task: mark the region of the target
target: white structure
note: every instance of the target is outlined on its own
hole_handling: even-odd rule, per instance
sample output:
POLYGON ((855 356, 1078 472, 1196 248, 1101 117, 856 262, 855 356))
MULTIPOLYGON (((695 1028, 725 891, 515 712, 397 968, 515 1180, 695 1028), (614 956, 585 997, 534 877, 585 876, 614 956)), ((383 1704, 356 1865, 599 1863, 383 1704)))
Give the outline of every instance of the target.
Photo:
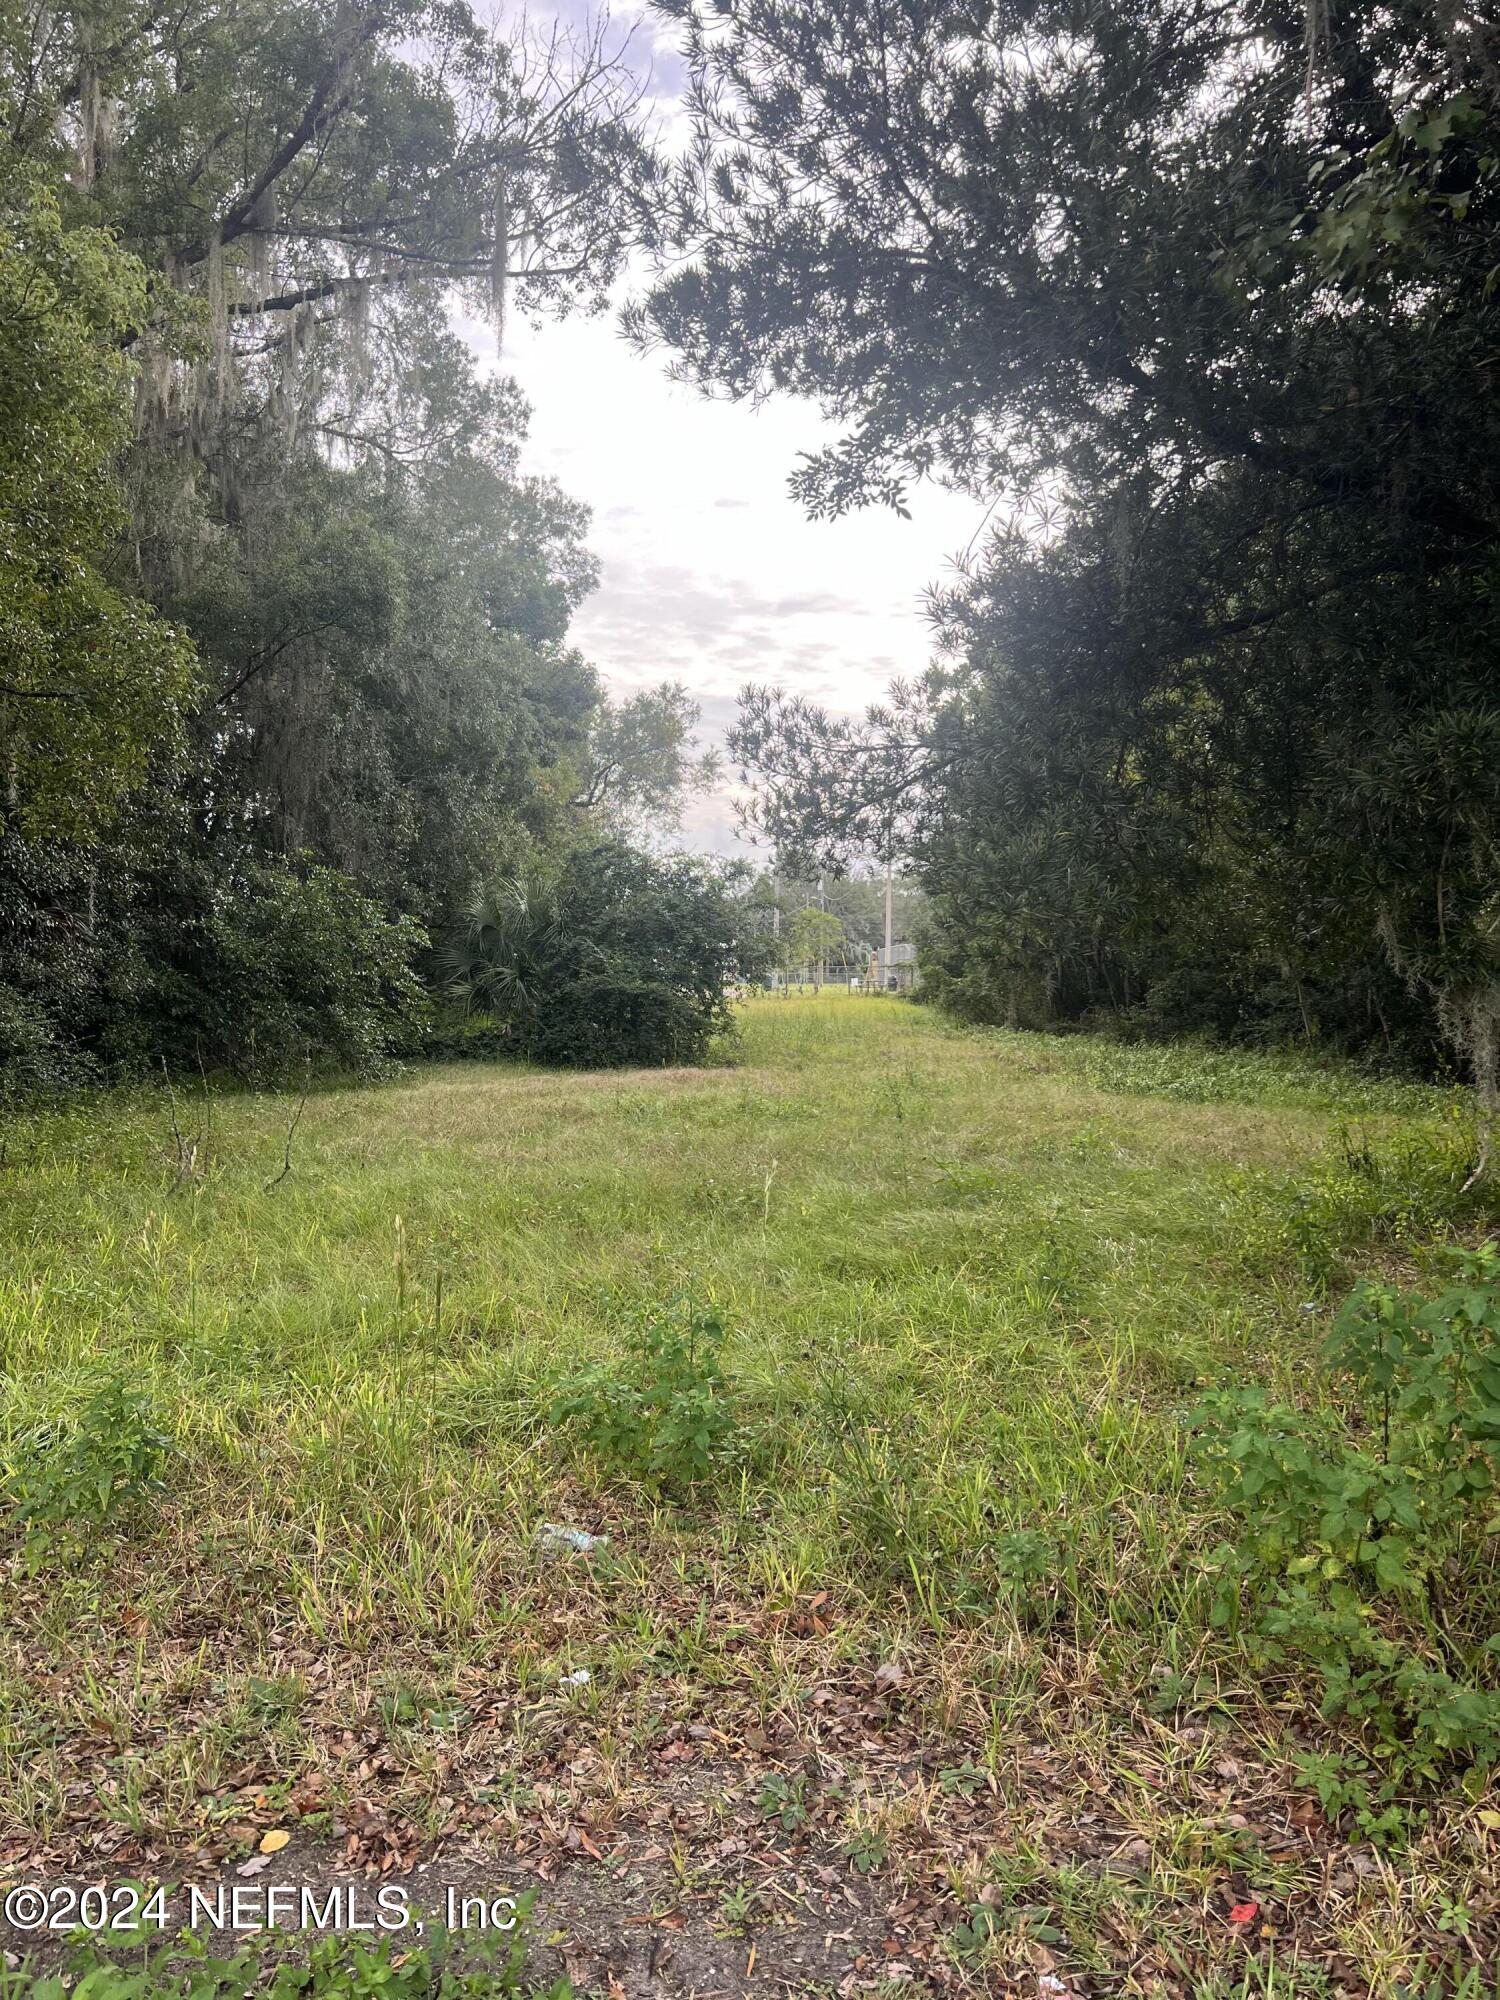
POLYGON ((914 943, 896 943, 872 952, 870 957, 869 982, 872 988, 878 991, 911 991, 917 983, 916 949, 914 943))

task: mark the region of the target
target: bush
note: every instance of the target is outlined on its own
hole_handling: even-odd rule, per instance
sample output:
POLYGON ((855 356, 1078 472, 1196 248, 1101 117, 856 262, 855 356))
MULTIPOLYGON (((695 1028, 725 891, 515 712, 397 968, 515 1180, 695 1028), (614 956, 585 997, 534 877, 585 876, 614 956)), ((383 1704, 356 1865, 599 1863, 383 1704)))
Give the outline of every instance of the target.
POLYGON ((470 1014, 457 1017, 437 1018, 429 1027, 422 1041, 422 1053, 425 1059, 436 1062, 493 1061, 515 1053, 515 1038, 507 1025, 486 1014, 470 1014))
POLYGON ((88 1080, 87 1066, 59 1043, 54 1024, 37 1003, 7 985, 0 985, 0 1102, 27 1099, 47 1092, 80 1084, 88 1080))
POLYGON ((1500 1610, 1490 1578, 1492 1538, 1500 1526, 1500 1250, 1493 1243, 1476 1252, 1456 1252, 1456 1283, 1429 1301, 1368 1281, 1356 1289, 1336 1319, 1324 1356, 1339 1394, 1334 1418, 1326 1423, 1250 1390, 1220 1394, 1201 1416, 1200 1453, 1244 1527, 1237 1541, 1217 1551, 1220 1580, 1214 1622, 1243 1631, 1254 1654, 1270 1663, 1309 1662, 1322 1681, 1324 1713, 1360 1723, 1383 1780, 1347 1793, 1374 1831, 1378 1808, 1406 1787, 1467 1764, 1478 1782, 1500 1758, 1500 1610))
POLYGON ((78 1553, 98 1531, 163 1490, 161 1474, 173 1441, 153 1426, 147 1401, 115 1379, 98 1391, 72 1428, 49 1427, 34 1439, 11 1478, 15 1522, 24 1529, 28 1566, 34 1573, 48 1557, 78 1553))
POLYGON ((392 919, 337 871, 314 866, 301 875, 284 868, 254 865, 238 881, 218 887, 201 922, 181 930, 172 965, 156 974, 145 1012, 156 1017, 153 1041, 174 1067, 198 1062, 231 1069, 254 1082, 294 1072, 305 1063, 374 1074, 419 1040, 423 995, 411 963, 427 939, 411 918, 392 919))
POLYGON ((82 1047, 99 970, 97 941, 85 925, 69 920, 68 903, 87 897, 86 869, 73 850, 22 841, 12 832, 0 831, 0 1100, 21 1099, 98 1080, 90 1054, 82 1047))
POLYGON ((258 1082, 300 1074, 306 1064, 374 1073, 419 1042, 426 1003, 412 966, 427 939, 410 918, 393 918, 338 871, 196 850, 190 822, 164 813, 151 841, 135 826, 116 849, 70 854, 0 836, 0 1090, 15 1096, 93 1081, 158 1074, 163 1061, 175 1070, 226 1069, 258 1082), (84 922, 75 906, 93 900, 98 914, 84 922))
POLYGON ((717 1315, 680 1298, 646 1317, 627 1335, 628 1370, 623 1374, 595 1363, 564 1384, 552 1408, 551 1421, 574 1429, 608 1466, 659 1487, 682 1487, 707 1478, 722 1460, 736 1428, 730 1394, 718 1359, 725 1331, 717 1315))
POLYGON ((752 949, 724 880, 709 864, 682 857, 662 861, 613 842, 574 852, 550 875, 489 885, 474 901, 448 957, 453 994, 468 1009, 482 1011, 509 1030, 515 1052, 542 1064, 585 1067, 650 1066, 702 1062, 713 1039, 731 1024, 726 988, 743 975, 752 949))
POLYGON ((728 1027, 728 1013, 718 1003, 673 987, 654 973, 635 978, 605 973, 579 978, 561 991, 527 1038, 527 1053, 532 1060, 549 1065, 597 1068, 670 1065, 702 1061, 714 1036, 728 1027))

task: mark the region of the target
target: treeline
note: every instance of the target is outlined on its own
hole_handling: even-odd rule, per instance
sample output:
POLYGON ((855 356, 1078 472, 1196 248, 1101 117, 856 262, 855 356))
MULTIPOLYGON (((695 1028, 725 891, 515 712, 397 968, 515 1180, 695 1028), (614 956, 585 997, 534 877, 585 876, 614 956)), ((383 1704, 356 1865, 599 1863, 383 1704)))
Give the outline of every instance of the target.
POLYGON ((595 1016, 615 975, 620 1018, 653 1017, 635 1042, 660 1059, 694 1051, 714 1025, 713 981, 736 963, 733 897, 711 870, 649 862, 624 843, 644 819, 668 825, 684 791, 712 775, 690 747, 696 709, 672 686, 612 706, 568 637, 569 617, 595 580, 582 507, 517 468, 527 412, 511 383, 482 379, 449 322, 454 296, 490 317, 601 306, 658 172, 636 120, 636 87, 601 39, 505 40, 461 0, 87 0, 0 8, 0 1071, 10 1088, 203 1064, 259 1077, 307 1063, 376 1067, 472 1001, 477 905, 513 894, 587 940, 595 1016), (643 998, 648 952, 620 914, 629 899, 693 909, 695 1009, 679 991, 643 998))
POLYGON ((815 515, 888 501, 926 473, 956 481, 990 509, 989 542, 939 603, 939 665, 861 722, 847 723, 769 688, 747 692, 733 746, 758 791, 755 816, 784 849, 826 861, 895 844, 914 859, 932 902, 928 988, 972 1018, 1023 1023, 1100 1017, 1362 1048, 1461 1068, 1495 1110, 1500 1034, 1500 44, 1482 9, 1364 0, 1322 10, 1270 0, 1116 0, 1087 9, 1040 0, 867 0, 703 10, 679 0, 693 52, 700 149, 676 182, 675 237, 684 259, 635 313, 637 330, 675 345, 699 379, 744 395, 790 384, 846 421, 844 439, 807 460, 794 481, 815 515))
MULTIPOLYGON (((525 414, 511 386, 478 378, 448 314, 601 307, 630 245, 656 251, 658 277, 627 325, 719 392, 816 396, 847 428, 792 481, 813 515, 901 501, 912 479, 945 476, 983 502, 991 534, 938 609, 939 664, 858 723, 751 689, 733 741, 787 878, 896 852, 929 898, 928 989, 976 1020, 1122 1020, 1327 1043, 1463 1068, 1493 1111, 1500 1065, 1500 70, 1494 26, 1458 5, 1169 0, 785 0, 661 0, 684 34, 693 145, 665 161, 639 130, 634 84, 597 37, 535 45, 486 30, 464 0, 92 0, 0 10, 0 1059, 12 1078, 287 1058, 377 1063, 466 993, 512 994, 507 1030, 524 1038, 539 966, 611 965, 636 999, 660 953, 625 947, 626 908, 676 909, 688 883, 620 844, 710 775, 691 752, 692 704, 670 687, 612 711, 566 631, 592 575, 580 509, 517 469, 525 414), (476 950, 513 954, 486 978, 476 950)), ((745 888, 692 869, 717 957, 696 988, 744 971, 745 888)))

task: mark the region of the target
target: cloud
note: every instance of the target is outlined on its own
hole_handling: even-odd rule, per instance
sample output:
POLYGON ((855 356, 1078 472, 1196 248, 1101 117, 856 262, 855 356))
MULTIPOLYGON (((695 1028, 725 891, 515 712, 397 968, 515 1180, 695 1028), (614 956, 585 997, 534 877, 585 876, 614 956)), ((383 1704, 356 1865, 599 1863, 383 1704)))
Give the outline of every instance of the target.
MULTIPOLYGON (((718 738, 733 715, 736 693, 745 680, 772 682, 850 714, 881 698, 890 678, 920 673, 932 652, 922 594, 971 538, 980 513, 973 503, 931 486, 910 495, 911 520, 881 510, 830 522, 809 522, 786 492, 787 474, 801 452, 815 449, 833 434, 810 403, 789 397, 757 407, 709 399, 664 375, 664 357, 640 356, 620 339, 611 320, 576 318, 538 331, 517 323, 498 357, 488 328, 460 321, 483 364, 514 375, 533 407, 532 428, 522 465, 531 472, 556 474, 562 486, 594 511, 589 541, 601 561, 601 584, 576 615, 571 636, 613 687, 628 691, 669 678, 683 681, 704 708, 706 737, 718 738)), ((695 806, 689 826, 694 843, 721 852, 736 850, 728 791, 716 804, 695 806)))

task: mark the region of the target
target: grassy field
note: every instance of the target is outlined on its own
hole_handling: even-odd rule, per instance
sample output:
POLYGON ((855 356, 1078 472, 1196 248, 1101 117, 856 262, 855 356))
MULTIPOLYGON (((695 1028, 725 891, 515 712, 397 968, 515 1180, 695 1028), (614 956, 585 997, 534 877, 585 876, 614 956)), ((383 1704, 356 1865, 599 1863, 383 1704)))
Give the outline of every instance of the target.
POLYGON ((475 1064, 311 1096, 288 1142, 294 1099, 134 1092, 10 1122, 0 1180, 0 1459, 14 1484, 48 1425, 65 1427, 114 1379, 170 1440, 162 1491, 68 1548, 7 1531, 0 1669, 0 1861, 124 1874, 232 1864, 276 1828, 370 1868, 487 1850, 549 1883, 651 1862, 650 1919, 699 1924, 770 1966, 799 1880, 847 1888, 856 1984, 895 1992, 944 1981, 1028 1992, 1294 1995, 1391 1990, 1425 1958, 1479 1976, 1494 1940, 1493 1811, 1451 1801, 1390 1852, 1346 1842, 1296 1777, 1297 1748, 1323 1740, 1306 1690, 1253 1676, 1209 1625, 1206 1557, 1224 1530, 1193 1471, 1185 1415, 1207 1384, 1254 1381, 1306 1400, 1330 1304, 1365 1269, 1429 1278, 1442 1240, 1487 1226, 1453 1195, 1468 1135, 1453 1096, 1275 1058, 960 1031, 901 1001, 830 996, 748 1004, 732 1061, 710 1070, 564 1076, 475 1064), (643 1480, 553 1414, 559 1388, 588 1362, 628 1380, 632 1332, 659 1315, 722 1321, 725 1435, 703 1483, 643 1480), (592 1554, 559 1558, 544 1523, 608 1536, 592 1554))

